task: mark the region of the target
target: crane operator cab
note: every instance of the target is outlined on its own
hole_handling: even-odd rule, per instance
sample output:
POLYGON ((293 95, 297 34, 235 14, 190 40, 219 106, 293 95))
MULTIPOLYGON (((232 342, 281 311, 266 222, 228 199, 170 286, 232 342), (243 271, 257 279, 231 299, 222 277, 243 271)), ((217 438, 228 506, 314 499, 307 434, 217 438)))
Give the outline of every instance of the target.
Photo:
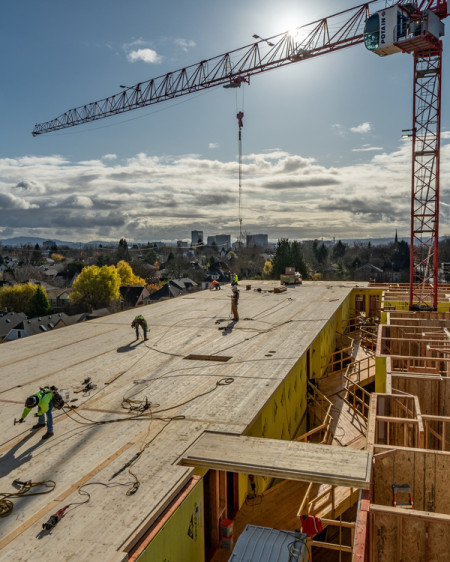
POLYGON ((397 5, 379 11, 371 15, 366 21, 364 31, 364 42, 367 49, 381 56, 390 55, 399 52, 412 52, 437 46, 440 37, 444 36, 444 25, 436 14, 430 10, 419 11, 415 4, 406 4, 401 6, 397 5))

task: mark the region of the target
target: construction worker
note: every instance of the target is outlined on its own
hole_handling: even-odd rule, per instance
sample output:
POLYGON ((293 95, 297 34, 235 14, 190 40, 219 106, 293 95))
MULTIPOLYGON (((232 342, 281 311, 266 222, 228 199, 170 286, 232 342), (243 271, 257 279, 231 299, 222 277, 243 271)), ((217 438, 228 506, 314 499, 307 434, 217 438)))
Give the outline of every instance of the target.
POLYGON ((231 311, 233 315, 235 321, 238 321, 239 319, 238 309, 239 293, 237 286, 233 286, 232 290, 231 301, 231 311))
POLYGON ((33 407, 38 407, 38 411, 33 415, 38 418, 38 422, 32 426, 32 429, 41 429, 47 425, 47 432, 43 435, 42 439, 47 439, 53 436, 53 419, 52 412, 54 405, 54 392, 58 389, 55 387, 45 387, 33 395, 28 397, 25 402, 25 407, 21 417, 18 421, 22 424, 25 419, 33 407))
POLYGON ((140 339, 139 338, 139 325, 142 329, 144 337, 144 341, 148 341, 147 334, 148 326, 147 322, 143 316, 139 315, 134 318, 134 319, 131 324, 131 328, 135 328, 136 334, 136 340, 140 339))
POLYGON ((212 290, 220 290, 221 288, 220 284, 217 280, 213 280, 210 285, 209 289, 212 290))
POLYGON ((233 274, 232 278, 232 282, 231 285, 233 286, 237 286, 238 284, 238 276, 237 274, 233 274))

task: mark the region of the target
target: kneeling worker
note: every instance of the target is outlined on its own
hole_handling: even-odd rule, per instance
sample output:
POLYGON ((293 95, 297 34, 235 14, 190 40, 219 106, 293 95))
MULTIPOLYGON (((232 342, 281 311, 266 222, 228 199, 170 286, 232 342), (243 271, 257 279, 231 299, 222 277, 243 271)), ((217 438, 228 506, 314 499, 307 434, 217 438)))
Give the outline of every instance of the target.
POLYGON ((26 399, 25 406, 21 418, 18 420, 21 424, 25 419, 33 407, 38 407, 38 411, 33 415, 38 418, 38 422, 31 429, 39 429, 45 427, 47 424, 47 432, 43 435, 42 439, 47 439, 53 436, 53 419, 52 412, 54 405, 53 397, 54 398, 53 389, 46 387, 26 399))
POLYGON ((142 328, 144 337, 144 341, 148 341, 147 334, 148 326, 147 322, 143 316, 139 315, 134 318, 134 319, 131 324, 131 327, 135 328, 136 334, 136 340, 140 339, 139 338, 139 325, 142 328))

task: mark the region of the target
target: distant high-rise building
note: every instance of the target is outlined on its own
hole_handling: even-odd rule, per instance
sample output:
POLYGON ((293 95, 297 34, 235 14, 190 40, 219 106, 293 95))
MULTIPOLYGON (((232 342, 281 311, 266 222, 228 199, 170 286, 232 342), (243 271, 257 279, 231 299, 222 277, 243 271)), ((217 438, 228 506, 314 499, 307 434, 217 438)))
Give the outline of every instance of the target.
POLYGON ((268 235, 266 234, 254 234, 252 235, 247 235, 246 238, 246 243, 247 247, 251 247, 255 246, 264 248, 268 248, 268 235))
POLYGON ((191 244, 192 246, 203 245, 203 231, 199 231, 193 230, 195 231, 191 231, 191 244))
POLYGON ((208 236, 207 241, 207 245, 209 246, 216 245, 218 250, 223 250, 221 249, 227 250, 231 248, 231 235, 221 234, 223 235, 220 235, 208 236))

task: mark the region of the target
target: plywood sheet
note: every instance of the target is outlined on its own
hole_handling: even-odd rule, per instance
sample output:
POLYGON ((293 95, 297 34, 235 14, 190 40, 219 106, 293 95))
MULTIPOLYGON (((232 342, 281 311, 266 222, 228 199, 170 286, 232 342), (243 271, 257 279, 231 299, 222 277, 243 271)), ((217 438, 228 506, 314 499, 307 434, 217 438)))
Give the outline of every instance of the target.
POLYGON ((276 478, 333 484, 367 489, 369 485, 371 460, 372 456, 369 452, 330 446, 288 441, 229 435, 206 431, 182 457, 181 463, 190 466, 197 466, 250 474, 268 475, 276 478))

